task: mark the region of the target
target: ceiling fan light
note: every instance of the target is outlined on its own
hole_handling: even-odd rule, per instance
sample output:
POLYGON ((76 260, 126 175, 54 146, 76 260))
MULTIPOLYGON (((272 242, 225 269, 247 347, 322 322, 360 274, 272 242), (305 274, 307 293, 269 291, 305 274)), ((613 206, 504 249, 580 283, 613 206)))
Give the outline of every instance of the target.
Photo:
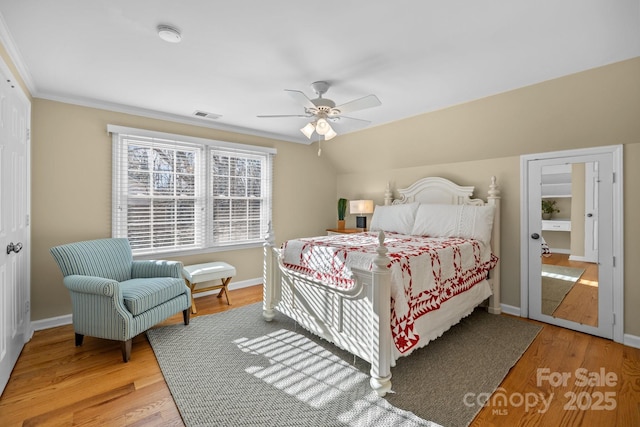
POLYGON ((314 124, 311 122, 299 130, 309 139, 311 139, 313 133, 315 129, 315 128, 314 124))
POLYGON ((337 136, 337 133, 330 127, 329 131, 324 135, 324 141, 329 140, 337 136))
POLYGON ((317 121, 316 126, 316 132, 321 135, 325 135, 332 129, 328 122, 323 118, 322 118, 317 121))

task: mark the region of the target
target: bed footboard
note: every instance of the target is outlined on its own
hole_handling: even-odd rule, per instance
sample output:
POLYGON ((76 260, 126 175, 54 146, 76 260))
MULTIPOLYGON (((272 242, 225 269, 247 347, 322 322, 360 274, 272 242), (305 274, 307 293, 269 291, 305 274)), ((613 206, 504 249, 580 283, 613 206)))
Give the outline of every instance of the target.
POLYGON ((275 309, 294 320, 306 329, 370 363, 370 384, 379 396, 384 396, 391 388, 392 338, 389 326, 391 309, 389 260, 384 242, 384 233, 379 234, 379 243, 372 271, 354 269, 354 286, 347 291, 331 288, 316 282, 301 274, 288 269, 282 264, 281 251, 275 247, 272 229, 268 232, 264 247, 264 260, 263 316, 268 322, 273 319, 275 309))

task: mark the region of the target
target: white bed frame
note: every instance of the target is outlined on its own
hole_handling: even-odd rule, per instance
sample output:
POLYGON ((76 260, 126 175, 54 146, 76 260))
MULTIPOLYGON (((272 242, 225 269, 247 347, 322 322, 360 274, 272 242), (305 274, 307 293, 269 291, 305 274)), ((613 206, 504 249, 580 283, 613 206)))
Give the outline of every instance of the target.
MULTIPOLYGON (((391 367, 395 365, 392 353, 393 340, 391 335, 390 320, 391 309, 389 260, 384 242, 384 235, 380 231, 377 252, 372 271, 353 269, 355 285, 347 291, 329 288, 283 266, 281 249, 276 247, 273 232, 270 228, 264 246, 264 274, 263 315, 268 322, 274 318, 274 310, 281 312, 312 332, 370 363, 370 384, 379 396, 384 396, 391 388, 391 367)), ((430 177, 419 180, 405 189, 398 190, 401 197, 394 201, 389 186, 385 192, 385 205, 418 202, 424 203, 490 205, 495 206, 494 223, 492 234, 492 252, 500 258, 500 197, 495 177, 491 178, 487 201, 471 198, 474 190, 473 186, 459 186, 444 178, 430 177)), ((493 294, 489 299, 488 312, 495 314, 500 314, 500 261, 490 273, 489 281, 493 294)), ((463 313, 446 328, 458 322, 467 313, 463 313)))

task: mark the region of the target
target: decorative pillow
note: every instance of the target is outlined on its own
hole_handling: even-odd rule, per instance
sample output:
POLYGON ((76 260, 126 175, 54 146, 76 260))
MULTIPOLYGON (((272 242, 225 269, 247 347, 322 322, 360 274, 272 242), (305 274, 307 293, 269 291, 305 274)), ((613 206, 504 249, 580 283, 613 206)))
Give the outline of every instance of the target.
POLYGON ((382 206, 376 206, 373 215, 370 226, 370 231, 379 231, 379 230, 399 233, 409 235, 414 224, 415 216, 419 203, 409 203, 409 204, 382 206))
POLYGON ((472 239, 476 239, 488 244, 490 243, 494 214, 494 206, 490 205, 481 206, 471 205, 422 204, 417 209, 414 224, 410 234, 434 237, 456 237, 472 239))

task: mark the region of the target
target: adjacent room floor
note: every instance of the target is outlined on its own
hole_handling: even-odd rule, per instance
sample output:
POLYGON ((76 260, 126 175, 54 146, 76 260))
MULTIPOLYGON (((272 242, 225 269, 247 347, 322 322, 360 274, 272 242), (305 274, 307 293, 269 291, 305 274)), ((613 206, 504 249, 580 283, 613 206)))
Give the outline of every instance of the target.
POLYGON ((553 313, 553 316, 595 327, 598 321, 598 271, 597 264, 577 261, 570 261, 568 254, 562 254, 552 253, 550 256, 542 258, 542 263, 546 264, 578 268, 585 270, 576 283, 566 295, 558 307, 553 313))

